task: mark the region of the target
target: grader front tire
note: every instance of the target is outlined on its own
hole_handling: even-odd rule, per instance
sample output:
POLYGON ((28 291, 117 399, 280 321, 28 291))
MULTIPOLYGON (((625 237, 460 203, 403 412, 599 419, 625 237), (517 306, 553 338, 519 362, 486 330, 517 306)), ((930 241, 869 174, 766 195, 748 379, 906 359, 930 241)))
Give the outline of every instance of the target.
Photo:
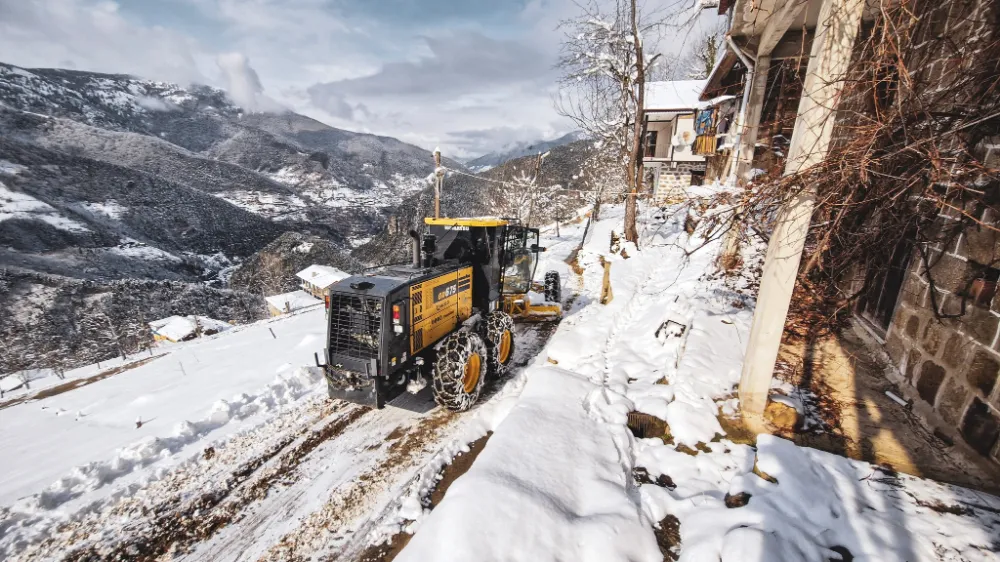
POLYGON ((508 365, 512 362, 515 348, 514 325, 513 318, 505 312, 497 310, 489 314, 486 320, 486 342, 489 349, 489 359, 490 375, 495 376, 501 376, 506 372, 508 365))
POLYGON ((557 303, 561 303, 561 283, 560 274, 556 271, 548 271, 544 277, 544 295, 547 302, 557 303))
POLYGON ((465 411, 472 407, 479 398, 487 374, 488 350, 482 338, 477 334, 470 332, 455 332, 444 339, 438 349, 434 367, 433 380, 433 392, 435 400, 441 406, 454 411, 465 411))

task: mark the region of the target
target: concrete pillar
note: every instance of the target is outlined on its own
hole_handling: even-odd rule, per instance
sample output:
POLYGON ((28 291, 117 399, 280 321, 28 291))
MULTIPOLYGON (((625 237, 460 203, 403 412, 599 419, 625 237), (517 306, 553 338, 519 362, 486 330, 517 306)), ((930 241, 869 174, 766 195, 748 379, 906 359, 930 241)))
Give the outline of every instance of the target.
MULTIPOLYGON (((769 243, 739 388, 741 406, 745 416, 756 417, 762 414, 766 406, 773 371, 815 200, 815 191, 807 188, 790 200, 780 214, 769 243)), ((838 97, 843 85, 864 7, 864 0, 822 0, 815 38, 812 46, 797 117, 785 170, 786 175, 795 173, 822 161, 828 152, 838 97)))
POLYGON ((748 85, 750 89, 745 116, 745 123, 741 124, 742 130, 741 141, 738 150, 736 174, 736 178, 745 182, 749 179, 749 173, 751 169, 766 92, 767 81, 771 57, 767 55, 757 57, 752 82, 748 85))
MULTIPOLYGON (((739 147, 734 147, 735 178, 745 183, 750 179, 749 174, 752 163, 766 91, 768 73, 771 59, 769 55, 758 56, 750 84, 744 86, 750 89, 746 98, 747 104, 743 116, 744 121, 738 125, 741 131, 739 147)), ((732 224, 723 242, 722 249, 717 259, 717 264, 722 270, 731 271, 740 264, 738 257, 739 253, 740 231, 737 227, 742 215, 742 203, 732 218, 732 224)))

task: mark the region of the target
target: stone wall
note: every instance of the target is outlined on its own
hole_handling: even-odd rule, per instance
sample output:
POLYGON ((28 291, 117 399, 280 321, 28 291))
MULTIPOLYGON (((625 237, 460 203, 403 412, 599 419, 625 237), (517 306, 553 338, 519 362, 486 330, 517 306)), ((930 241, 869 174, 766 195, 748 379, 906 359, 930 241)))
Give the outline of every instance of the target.
MULTIPOLYGON (((915 396, 933 410, 946 433, 960 439, 985 456, 1000 462, 1000 323, 1000 296, 985 300, 974 298, 974 282, 996 280, 1000 266, 1000 238, 992 228, 1000 228, 1000 221, 986 209, 957 201, 948 202, 962 210, 947 207, 937 221, 941 230, 959 233, 924 248, 930 268, 929 276, 919 251, 913 253, 886 337, 886 349, 915 396), (964 226, 957 222, 965 214, 964 226)), ((992 51, 982 51, 983 45, 996 45, 984 39, 997 37, 998 0, 953 0, 946 2, 914 3, 917 22, 905 60, 910 80, 899 82, 900 96, 909 85, 913 93, 934 103, 934 111, 947 112, 947 105, 973 102, 979 78, 968 70, 970 62, 982 57, 993 60, 992 51), (953 48, 943 50, 940 38, 949 38, 953 48), (942 102, 940 92, 948 92, 947 101, 942 102)), ((841 102, 834 134, 834 146, 850 139, 858 120, 873 114, 873 91, 858 90, 841 102)), ((854 57, 865 57, 871 47, 865 43, 876 25, 868 22, 862 30, 854 57)), ((864 65, 854 65, 858 72, 864 72, 864 65)))
MULTIPOLYGON (((1000 242, 995 232, 982 227, 961 236, 949 247, 928 247, 928 262, 932 264, 932 276, 928 277, 921 259, 916 252, 909 267, 886 339, 886 350, 898 367, 906 382, 914 388, 922 401, 930 405, 949 428, 980 453, 1000 462, 1000 385, 997 381, 1000 370, 1000 296, 979 305, 967 294, 970 280, 981 274, 983 265, 993 263, 1000 255, 1000 242)), ((954 221, 957 210, 942 216, 941 221, 954 221)), ((999 225, 987 215, 986 221, 999 225)))
POLYGON ((692 175, 690 171, 678 170, 660 169, 659 182, 653 197, 657 200, 664 200, 684 196, 684 189, 690 186, 692 175))

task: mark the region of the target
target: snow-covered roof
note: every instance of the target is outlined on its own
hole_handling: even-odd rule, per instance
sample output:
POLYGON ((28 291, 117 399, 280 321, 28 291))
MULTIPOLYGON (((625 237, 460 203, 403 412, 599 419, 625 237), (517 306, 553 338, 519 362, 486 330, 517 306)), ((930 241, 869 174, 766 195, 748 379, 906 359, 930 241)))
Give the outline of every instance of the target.
POLYGON ((337 282, 349 276, 349 274, 334 267, 314 264, 301 271, 296 274, 297 277, 311 284, 324 289, 337 282))
POLYGON ((231 325, 223 321, 202 316, 190 315, 192 316, 174 316, 150 322, 149 325, 153 333, 174 341, 181 341, 196 333, 198 326, 204 332, 219 332, 228 329, 231 325))
POLYGON ((272 296, 265 298, 266 302, 273 307, 283 312, 291 312, 321 303, 321 301, 305 291, 299 290, 291 292, 272 296))
POLYGON ((707 82, 706 80, 683 80, 681 81, 664 81, 647 83, 644 102, 645 110, 666 110, 693 109, 698 107, 700 96, 707 82))

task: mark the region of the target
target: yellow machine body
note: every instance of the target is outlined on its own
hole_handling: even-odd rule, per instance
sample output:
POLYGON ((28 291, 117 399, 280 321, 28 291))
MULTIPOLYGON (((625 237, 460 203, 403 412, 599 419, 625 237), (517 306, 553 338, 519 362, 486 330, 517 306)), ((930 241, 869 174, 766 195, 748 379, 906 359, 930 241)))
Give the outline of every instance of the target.
POLYGON ((472 267, 465 267, 413 285, 409 289, 410 303, 411 335, 410 342, 411 354, 415 354, 436 342, 452 331, 461 323, 468 319, 472 313, 472 267))
POLYGON ((458 227, 500 227, 509 225, 508 220, 490 217, 474 218, 425 218, 425 224, 431 226, 458 227))

